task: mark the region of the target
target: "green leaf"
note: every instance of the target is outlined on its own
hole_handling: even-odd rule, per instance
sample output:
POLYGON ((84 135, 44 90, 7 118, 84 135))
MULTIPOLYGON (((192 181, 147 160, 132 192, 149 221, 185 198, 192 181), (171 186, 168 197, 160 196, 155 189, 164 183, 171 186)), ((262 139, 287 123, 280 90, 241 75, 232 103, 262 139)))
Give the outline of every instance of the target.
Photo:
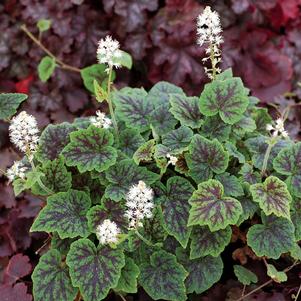
MULTIPOLYGON (((264 157, 268 146, 267 142, 269 138, 261 135, 256 137, 248 139, 245 143, 245 146, 248 148, 252 155, 252 159, 253 165, 257 168, 261 170, 263 165, 264 157)), ((272 165, 274 159, 282 149, 286 147, 291 144, 291 142, 282 140, 279 140, 273 147, 269 156, 268 162, 267 166, 268 170, 271 170, 273 166, 272 165)))
POLYGON ((126 192, 127 193, 131 186, 137 184, 140 180, 145 182, 148 186, 152 184, 158 180, 160 176, 152 172, 148 171, 146 167, 140 167, 136 165, 134 161, 129 159, 126 159, 118 162, 108 170, 106 172, 106 176, 107 180, 111 183, 106 188, 105 194, 107 198, 111 198, 113 200, 118 201, 125 197, 126 192))
POLYGON ((62 263, 62 259, 60 253, 54 249, 49 251, 41 257, 38 264, 35 268, 32 275, 33 285, 33 293, 35 301, 51 301, 56 300, 73 301, 77 293, 77 289, 72 286, 71 280, 69 274, 69 270, 67 266, 62 263))
POLYGON ((280 174, 288 176, 288 182, 291 190, 294 195, 301 198, 301 141, 280 151, 276 157, 273 162, 274 169, 280 174))
POLYGON ((253 168, 253 166, 248 163, 245 163, 241 168, 240 172, 239 172, 242 176, 243 181, 250 184, 255 184, 261 181, 261 177, 259 173, 254 171, 253 168))
POLYGON ((185 281, 185 285, 187 290, 187 294, 193 293, 200 294, 204 292, 210 288, 213 284, 219 281, 222 275, 223 271, 223 264, 222 260, 220 256, 216 257, 207 256, 197 259, 191 260, 188 255, 185 250, 177 249, 177 257, 179 261, 189 273, 189 274, 185 281))
POLYGON ((246 110, 249 103, 248 96, 248 91, 244 87, 242 82, 240 78, 230 78, 223 80, 215 80, 210 83, 206 84, 202 93, 200 97, 200 112, 206 116, 213 116, 219 114, 221 118, 224 122, 229 124, 233 124, 239 121, 243 116, 243 114, 246 110))
POLYGON ((43 175, 43 173, 39 171, 30 171, 26 173, 26 180, 24 185, 25 187, 25 189, 29 189, 33 187, 41 178, 43 175))
POLYGON ((130 54, 122 50, 119 50, 121 54, 122 55, 118 57, 114 57, 113 61, 115 62, 113 63, 117 63, 124 67, 128 68, 126 69, 131 69, 132 67, 133 61, 132 63, 132 58, 130 54))
POLYGON ((36 155, 41 162, 48 160, 53 160, 57 158, 63 149, 70 141, 70 136, 69 138, 70 133, 76 130, 76 127, 64 121, 62 124, 56 125, 49 124, 42 133, 39 140, 39 147, 36 155))
MULTIPOLYGON (((80 73, 85 87, 86 87, 86 89, 92 93, 94 93, 94 80, 102 86, 106 84, 107 83, 108 75, 106 71, 106 66, 103 64, 95 64, 90 66, 89 66, 82 69, 80 73)), ((113 82, 115 78, 115 74, 113 71, 112 76, 112 80, 113 82)))
POLYGON ((154 129, 157 134, 157 135, 161 136, 174 129, 176 124, 178 123, 177 121, 169 111, 169 104, 168 102, 159 106, 155 107, 150 116, 150 122, 154 129))
POLYGON ((153 160, 153 156, 155 151, 155 147, 156 141, 153 139, 150 140, 142 144, 136 151, 133 156, 133 159, 137 165, 142 161, 145 162, 149 162, 153 160))
POLYGON ((174 236, 180 243, 184 247, 182 248, 186 248, 189 238, 191 232, 191 228, 187 227, 187 223, 188 219, 190 206, 188 201, 191 196, 194 189, 188 180, 177 176, 176 177, 172 177, 167 180, 166 191, 165 195, 162 197, 161 201, 163 221, 163 226, 166 231, 170 235, 174 236))
POLYGON ((218 175, 215 176, 216 180, 220 181, 222 184, 223 185, 225 194, 231 196, 235 197, 242 196, 244 195, 244 191, 242 186, 238 178, 233 175, 230 175, 230 173, 226 172, 225 173, 218 175))
POLYGON ((258 209, 258 207, 257 203, 253 202, 253 200, 248 197, 242 197, 244 198, 239 198, 239 200, 242 206, 243 210, 242 214, 241 214, 237 223, 235 224, 239 226, 241 223, 250 218, 252 218, 258 209))
POLYGON ((67 238, 73 238, 77 236, 87 237, 90 233, 87 222, 86 214, 91 205, 91 201, 88 195, 84 191, 70 190, 67 192, 61 192, 48 197, 47 204, 40 212, 33 224, 30 230, 32 232, 39 231, 51 232, 56 231, 62 239, 67 238))
POLYGON ((39 77, 42 82, 45 82, 50 78, 54 71, 56 67, 56 63, 55 59, 48 56, 44 56, 46 57, 43 57, 38 66, 38 73, 39 77))
POLYGON ((109 200, 104 200, 102 205, 97 205, 90 208, 87 214, 88 224, 91 232, 96 233, 96 230, 97 226, 101 224, 105 219, 109 219, 115 222, 121 229, 126 228, 127 228, 128 222, 124 215, 124 208, 120 205, 122 204, 109 200))
POLYGON ((189 173, 197 183, 206 180, 213 177, 213 172, 219 174, 223 173, 226 169, 228 165, 229 157, 228 153, 224 150, 222 145, 215 139, 211 141, 197 134, 193 137, 190 145, 189 146, 189 156, 186 157, 189 169, 189 173))
POLYGON ((60 254, 66 256, 69 251, 71 243, 75 241, 78 238, 72 238, 61 239, 57 233, 55 232, 53 232, 51 238, 51 249, 54 249, 60 252, 60 254))
POLYGON ((119 279, 117 287, 113 290, 124 292, 122 293, 137 293, 137 279, 140 273, 139 267, 135 264, 134 260, 126 256, 125 261, 125 265, 122 269, 121 271, 121 275, 119 279))
POLYGON ((285 272, 280 271, 280 272, 271 264, 267 264, 267 275, 272 278, 275 282, 281 283, 282 282, 286 282, 287 280, 287 276, 285 272))
POLYGON ((193 128, 200 128, 203 122, 202 118, 201 120, 201 115, 198 103, 199 101, 197 97, 186 97, 185 95, 177 94, 173 94, 170 98, 171 109, 170 110, 174 117, 180 121, 181 125, 185 125, 190 127, 193 128))
POLYGON ((120 133, 119 140, 119 147, 122 151, 124 153, 129 157, 131 158, 135 152, 145 141, 144 139, 137 130, 133 129, 126 129, 120 133))
POLYGON ((294 202, 291 214, 291 219, 295 227, 295 233, 296 241, 297 241, 301 240, 301 222, 300 224, 301 216, 301 200, 299 199, 295 199, 294 202))
POLYGON ((70 269, 70 273, 73 285, 78 287, 85 301, 90 301, 103 300, 108 294, 111 288, 115 288, 121 275, 121 270, 125 264, 124 254, 122 249, 112 249, 106 246, 101 246, 95 247, 94 243, 87 239, 80 239, 72 243, 71 247, 66 259, 67 264, 70 269))
POLYGON ((51 20, 47 19, 40 19, 39 21, 38 19, 37 26, 40 32, 44 32, 50 29, 52 22, 51 20))
POLYGON ((147 92, 143 89, 133 88, 129 88, 127 87, 113 93, 113 100, 116 107, 116 113, 119 118, 120 119, 125 122, 128 128, 136 128, 140 132, 144 132, 150 128, 149 120, 148 120, 153 108, 152 104, 148 101, 147 96, 147 92))
POLYGON ((8 119, 10 118, 16 113, 19 106, 22 102, 28 98, 29 97, 25 94, 19 93, 1 93, 0 96, 0 119, 8 119))
POLYGON ((108 99, 108 95, 104 88, 100 86, 96 80, 94 78, 93 82, 94 92, 96 100, 101 103, 102 101, 103 103, 103 101, 108 99))
POLYGON ((200 257, 204 257, 208 255, 215 257, 219 256, 224 250, 226 246, 230 243, 232 232, 231 228, 232 227, 228 226, 224 229, 214 232, 210 231, 209 227, 205 226, 200 227, 196 225, 193 229, 191 236, 190 255, 190 259, 196 259, 200 257))
POLYGON ((209 139, 213 139, 216 138, 219 142, 228 141, 230 133, 231 133, 231 127, 230 125, 223 122, 219 116, 220 115, 216 115, 211 117, 206 117, 203 125, 201 129, 201 134, 209 139))
POLYGON ((69 166, 76 166, 81 173, 94 170, 101 172, 107 169, 114 164, 115 164, 117 156, 117 152, 115 148, 112 147, 113 143, 113 136, 108 130, 100 128, 95 127, 92 125, 87 129, 79 130, 70 134, 71 142, 64 148, 63 153, 66 160, 66 164, 69 166))
POLYGON ((256 130, 256 126, 255 122, 252 118, 244 116, 238 121, 238 122, 233 125, 232 129, 234 134, 235 134, 239 137, 243 137, 246 133, 248 133, 252 132, 256 130))
POLYGON ((13 181, 13 186, 14 194, 16 197, 21 193, 26 190, 25 181, 25 180, 19 178, 13 181))
POLYGON ((185 126, 182 126, 162 136, 162 144, 169 149, 171 154, 179 154, 183 152, 185 150, 187 150, 189 143, 190 143, 193 136, 193 131, 189 128, 185 126))
POLYGON ((209 180, 206 182, 204 182, 198 185, 198 188, 193 194, 189 201, 192 206, 190 210, 190 213, 188 222, 188 226, 197 225, 208 225, 211 231, 216 231, 221 229, 225 229, 229 225, 236 224, 242 212, 242 207, 239 201, 233 198, 224 196, 224 192, 223 185, 219 181, 215 180, 209 180))
POLYGON ((274 259, 278 259, 282 253, 285 253, 290 251, 294 245, 294 227, 292 223, 288 220, 284 218, 280 218, 273 216, 267 217, 263 216, 263 224, 258 224, 251 226, 247 234, 247 243, 252 249, 258 257, 266 256, 274 259))
POLYGON ((272 119, 268 112, 269 111, 265 108, 256 108, 255 112, 252 113, 252 116, 255 121, 257 131, 263 134, 266 134, 266 128, 267 124, 271 124, 272 123, 272 119))
POLYGON ((296 243, 295 243, 293 248, 290 251, 290 256, 294 259, 300 261, 301 259, 301 247, 296 243))
MULTIPOLYGON (((42 183, 53 192, 61 192, 69 190, 71 187, 71 172, 68 172, 64 164, 64 158, 60 157, 52 161, 48 160, 44 162, 40 170, 43 174, 41 178, 42 183)), ((32 191, 34 194, 49 195, 37 184, 32 187, 32 191)))
POLYGON ((230 156, 232 156, 237 159, 238 159, 238 162, 242 164, 245 163, 246 160, 244 155, 240 152, 237 149, 236 145, 233 144, 229 142, 226 142, 225 147, 228 152, 230 156))
POLYGON ((266 215, 274 214, 279 217, 284 217, 290 220, 290 203, 292 199, 287 188, 286 184, 275 176, 269 176, 263 184, 255 184, 250 186, 250 190, 254 201, 259 203, 260 208, 263 210, 266 215))
POLYGON ((257 283, 258 281, 256 274, 242 266, 238 265, 234 265, 234 272, 239 282, 240 282, 244 285, 249 285, 252 283, 257 283))
POLYGON ((162 250, 153 253, 150 258, 150 263, 142 263, 140 266, 140 271, 139 282, 140 284, 151 298, 155 300, 161 299, 175 301, 184 301, 187 299, 185 286, 184 281, 188 274, 182 265, 178 263, 175 256, 162 250))

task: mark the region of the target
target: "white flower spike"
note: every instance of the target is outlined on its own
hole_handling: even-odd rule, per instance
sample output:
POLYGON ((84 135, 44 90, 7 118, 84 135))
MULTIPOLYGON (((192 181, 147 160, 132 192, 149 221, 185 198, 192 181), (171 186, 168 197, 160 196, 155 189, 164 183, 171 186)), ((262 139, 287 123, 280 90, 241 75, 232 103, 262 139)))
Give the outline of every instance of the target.
POLYGON ((133 185, 130 189, 126 196, 126 205, 125 203, 126 209, 125 216, 129 221, 129 229, 136 229, 143 226, 142 220, 145 218, 152 218, 154 213, 152 213, 154 206, 153 199, 154 195, 152 189, 146 186, 146 185, 143 181, 139 181, 138 185, 133 185))
POLYGON ((275 125, 269 124, 267 124, 266 129, 267 131, 271 132, 273 137, 282 136, 283 138, 287 138, 288 136, 288 132, 285 130, 284 125, 284 120, 282 118, 278 118, 275 122, 275 125))
POLYGON ((9 168, 8 168, 6 173, 8 180, 9 178, 9 183, 13 182, 16 178, 20 178, 24 180, 25 178, 25 174, 28 170, 28 168, 20 161, 15 161, 13 165, 9 168))
POLYGON ((96 110, 96 117, 94 116, 90 118, 90 122, 95 126, 99 128, 104 128, 106 129, 110 127, 112 123, 112 121, 108 118, 107 118, 105 114, 98 110, 97 112, 96 110))
POLYGON ((121 57, 120 45, 118 41, 117 40, 113 40, 111 36, 107 36, 103 39, 102 39, 98 42, 97 57, 99 63, 102 64, 107 64, 109 68, 114 68, 112 67, 119 68, 120 64, 116 62, 116 58, 117 59, 121 57))
POLYGON ((101 224, 97 226, 96 233, 96 235, 101 245, 109 244, 113 244, 118 242, 118 235, 120 234, 120 230, 116 223, 108 219, 105 219, 101 224))
POLYGON ((36 151, 38 144, 39 138, 39 134, 38 136, 39 131, 35 117, 26 113, 24 110, 20 114, 11 119, 11 123, 9 127, 9 133, 11 142, 15 144, 20 150, 27 154, 31 154, 36 151))
POLYGON ((170 160, 166 163, 169 164, 174 165, 175 166, 178 160, 177 157, 173 156, 168 153, 167 155, 166 153, 166 157, 170 160))

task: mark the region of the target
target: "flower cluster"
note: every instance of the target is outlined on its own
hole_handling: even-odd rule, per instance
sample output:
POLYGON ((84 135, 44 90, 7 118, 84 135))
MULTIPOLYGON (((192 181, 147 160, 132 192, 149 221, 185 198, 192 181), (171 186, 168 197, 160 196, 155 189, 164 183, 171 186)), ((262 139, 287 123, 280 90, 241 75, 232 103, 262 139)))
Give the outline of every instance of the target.
POLYGON ((11 141, 17 146, 20 150, 29 155, 34 152, 35 152, 38 144, 39 138, 39 134, 38 136, 39 131, 35 117, 26 113, 27 112, 23 111, 21 113, 13 118, 9 127, 9 132, 11 141))
POLYGON ((90 122, 95 126, 101 128, 108 128, 110 127, 112 123, 110 119, 106 117, 106 115, 100 111, 98 111, 100 110, 96 111, 96 117, 94 116, 90 118, 90 122))
POLYGON ((111 68, 116 67, 114 68, 119 68, 120 64, 115 60, 121 57, 120 45, 118 41, 117 40, 113 40, 111 36, 106 36, 105 39, 101 39, 98 43, 97 56, 97 58, 100 64, 106 64, 111 68))
POLYGON ((203 63, 210 59, 211 61, 212 68, 205 67, 205 71, 209 78, 213 79, 216 73, 220 73, 221 69, 216 66, 221 61, 221 57, 220 44, 224 42, 221 33, 222 33, 222 29, 219 16, 216 11, 212 11, 208 5, 204 10, 201 15, 198 16, 197 25, 198 43, 200 46, 207 45, 206 52, 208 56, 202 59, 203 63))
POLYGON ((113 244, 118 242, 118 235, 120 234, 120 230, 116 223, 108 219, 105 219, 101 224, 97 226, 96 233, 98 239, 101 245, 102 244, 108 244, 112 243, 113 244))
POLYGON ((129 222, 129 229, 136 229, 143 226, 142 220, 145 218, 152 218, 153 214, 152 212, 154 207, 153 199, 154 195, 152 189, 146 186, 146 185, 142 180, 137 184, 132 186, 126 196, 126 202, 125 206, 127 207, 125 214, 126 218, 128 218, 129 222))
POLYGON ((177 157, 173 156, 168 153, 167 155, 166 153, 166 156, 169 160, 167 164, 176 165, 177 161, 178 161, 177 157))
POLYGON ((9 180, 9 182, 10 182, 14 181, 17 178, 25 179, 25 174, 28 170, 28 168, 20 161, 15 161, 13 165, 9 168, 7 170, 6 175, 9 180))
POLYGON ((271 132, 273 137, 281 136, 285 138, 288 137, 288 134, 284 127, 284 120, 282 118, 278 118, 275 123, 275 126, 274 126, 271 124, 267 124, 266 128, 267 130, 267 131, 271 132))

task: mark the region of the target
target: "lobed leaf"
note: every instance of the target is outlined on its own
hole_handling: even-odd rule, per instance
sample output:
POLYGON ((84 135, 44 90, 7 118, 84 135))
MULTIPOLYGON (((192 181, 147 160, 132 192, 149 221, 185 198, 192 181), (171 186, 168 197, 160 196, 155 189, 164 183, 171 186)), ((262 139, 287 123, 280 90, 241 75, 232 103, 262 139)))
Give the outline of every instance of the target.
POLYGON ((285 272, 282 271, 278 272, 274 265, 270 264, 267 264, 267 275, 273 279, 274 281, 279 283, 287 281, 287 276, 285 272))
POLYGON ((231 226, 228 226, 224 229, 212 232, 206 225, 201 227, 197 226, 198 227, 194 227, 191 236, 190 255, 190 259, 196 259, 200 257, 204 257, 208 255, 215 257, 219 256, 223 252, 225 248, 230 242, 232 234, 231 226))
POLYGON ((217 175, 215 176, 216 180, 217 180, 222 183, 222 184, 224 188, 224 193, 229 196, 237 197, 242 196, 244 195, 244 191, 242 186, 238 178, 231 174, 227 172, 224 173, 219 175, 217 175))
POLYGON ((79 239, 71 244, 70 250, 66 259, 67 265, 69 266, 72 282, 74 286, 78 287, 84 300, 87 301, 103 300, 108 294, 110 289, 116 287, 121 274, 121 270, 125 264, 124 254, 122 249, 112 249, 109 247, 100 245, 96 247, 93 242, 87 239, 79 239))
POLYGON ((33 224, 30 230, 31 232, 40 231, 45 231, 49 233, 55 231, 57 232, 62 239, 67 238, 73 238, 77 236, 86 237, 90 234, 87 222, 86 214, 91 205, 91 201, 88 195, 84 191, 70 190, 67 192, 61 192, 48 197, 47 204, 40 212, 33 224))
POLYGON ((107 169, 114 164, 115 164, 117 156, 117 152, 115 148, 112 147, 113 143, 113 136, 108 130, 91 125, 88 129, 84 129, 74 132, 70 135, 71 141, 63 150, 63 154, 66 160, 66 164, 69 166, 76 166, 81 173, 94 170, 101 172, 107 169))
POLYGON ((259 203, 260 208, 263 210, 266 215, 274 214, 279 217, 284 217, 290 220, 290 204, 292 200, 291 196, 287 188, 286 184, 275 176, 269 176, 263 184, 255 184, 250 186, 250 191, 252 195, 254 201, 259 203))
POLYGON ((131 158, 135 152, 145 141, 144 139, 138 131, 134 129, 126 129, 120 133, 119 140, 119 147, 122 151, 124 153, 129 157, 131 158))
POLYGON ((240 282, 244 285, 249 285, 252 283, 257 283, 258 281, 256 274, 242 266, 238 265, 234 265, 234 272, 239 282, 240 282))
POLYGON ((185 286, 184 281, 188 274, 182 265, 178 263, 175 256, 165 251, 161 250, 155 252, 151 255, 149 263, 141 263, 140 268, 139 282, 144 289, 151 298, 155 300, 161 299, 173 301, 184 301, 187 299, 185 286))
POLYGON ((186 158, 189 169, 189 173, 196 182, 204 181, 209 179, 213 177, 213 172, 219 174, 224 172, 228 166, 229 157, 228 153, 224 150, 222 145, 215 139, 211 141, 197 134, 193 137, 191 142, 189 146, 189 154, 186 158))
POLYGON ((133 156, 133 160, 134 160, 136 164, 138 164, 142 161, 144 162, 148 162, 153 160, 153 156, 155 151, 155 146, 156 142, 155 139, 151 139, 146 142, 143 143, 136 151, 133 156))
POLYGON ((10 118, 16 113, 19 106, 22 102, 28 98, 29 97, 25 94, 19 93, 0 93, 0 119, 8 119, 10 118))
POLYGON ((69 270, 67 266, 62 263, 62 257, 58 251, 54 249, 52 249, 42 256, 32 275, 33 285, 33 293, 35 301, 58 301, 56 300, 72 301, 74 300, 78 290, 72 286, 71 280, 69 274, 69 270))
POLYGON ((232 156, 237 159, 238 159, 238 162, 242 164, 246 162, 245 156, 237 149, 236 145, 230 142, 226 142, 225 147, 228 152, 230 156, 232 156))
POLYGON ((224 196, 224 190, 222 185, 219 181, 215 180, 209 180, 198 185, 198 188, 193 194, 189 201, 192 206, 190 210, 189 215, 188 226, 197 225, 208 225, 211 231, 216 231, 221 229, 225 229, 229 225, 236 224, 242 212, 242 207, 239 201, 233 198, 224 196))
POLYGON ((230 125, 223 122, 219 116, 220 115, 216 115, 211 117, 206 117, 203 125, 201 129, 201 134, 207 138, 210 139, 216 139, 221 142, 226 141, 228 140, 231 132, 231 127, 230 125))

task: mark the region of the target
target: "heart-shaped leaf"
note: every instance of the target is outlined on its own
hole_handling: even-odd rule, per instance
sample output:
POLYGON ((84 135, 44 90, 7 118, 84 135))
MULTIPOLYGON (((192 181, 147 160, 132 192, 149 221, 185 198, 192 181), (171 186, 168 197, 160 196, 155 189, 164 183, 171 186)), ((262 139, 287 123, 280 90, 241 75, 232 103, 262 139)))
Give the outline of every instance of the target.
POLYGON ((125 122, 128 128, 136 128, 139 132, 143 132, 150 128, 148 119, 153 109, 152 105, 147 98, 147 92, 143 89, 134 88, 130 88, 126 87, 114 93, 113 98, 114 103, 116 107, 116 112, 120 119, 125 122))
POLYGON ((155 151, 155 146, 156 142, 155 139, 151 139, 141 145, 136 151, 133 156, 133 159, 137 165, 142 161, 143 162, 148 162, 153 160, 153 155, 155 151))
POLYGON ((157 135, 161 136, 162 135, 167 133, 175 128, 175 126, 178 122, 169 111, 169 103, 167 102, 159 106, 155 107, 150 116, 150 122, 154 129, 157 135))
POLYGON ((251 164, 247 163, 245 163, 241 168, 240 172, 239 172, 242 176, 242 180, 246 183, 251 184, 255 184, 261 181, 261 177, 259 173, 253 170, 253 166, 251 164))
POLYGON ((301 197, 301 144, 300 142, 291 146, 280 151, 276 158, 274 159, 273 164, 275 170, 281 174, 288 176, 288 182, 290 187, 289 187, 293 194, 298 197, 301 197))
POLYGON ((42 133, 39 140, 39 147, 37 153, 38 159, 42 162, 46 160, 53 160, 57 158, 65 146, 71 141, 69 136, 71 132, 76 131, 76 127, 66 122, 57 125, 51 125, 53 124, 48 125, 42 133))
POLYGON ((252 132, 256 130, 256 126, 255 122, 252 118, 245 116, 243 116, 239 121, 232 126, 232 130, 235 135, 239 138, 243 137, 246 133, 252 132))
POLYGON ((203 125, 201 129, 201 134, 207 138, 212 139, 216 138, 219 142, 228 141, 231 131, 231 127, 230 125, 223 122, 219 116, 220 115, 216 115, 211 117, 206 117, 203 125))
POLYGON ((200 227, 199 226, 195 227, 194 226, 191 236, 190 255, 190 259, 196 259, 200 257, 204 257, 208 255, 215 257, 219 256, 221 252, 223 252, 225 248, 229 243, 231 239, 232 231, 230 225, 224 229, 218 231, 212 232, 210 231, 209 227, 205 226, 200 227))
POLYGON ((290 220, 290 203, 292 199, 290 194, 285 183, 278 178, 274 176, 269 176, 263 184, 255 184, 250 186, 250 190, 254 201, 259 203, 260 208, 263 210, 266 215, 274 214, 279 217, 284 217, 290 220))
POLYGON ((225 229, 229 225, 236 224, 242 212, 242 207, 239 201, 233 198, 224 196, 224 190, 222 185, 219 181, 215 180, 209 180, 198 185, 198 188, 193 194, 189 201, 192 206, 190 210, 189 217, 188 226, 197 225, 208 225, 211 231, 216 231, 221 229, 225 229))
POLYGON ((242 82, 240 78, 230 78, 223 80, 216 80, 209 83, 205 85, 204 89, 200 97, 200 112, 206 116, 213 116, 219 114, 221 118, 224 122, 229 124, 233 124, 239 121, 243 116, 243 114, 246 110, 249 103, 248 96, 248 91, 244 87, 242 82))
POLYGON ((244 154, 243 154, 239 151, 238 150, 235 144, 228 142, 226 142, 225 147, 228 152, 230 156, 232 156, 237 159, 238 159, 238 162, 242 164, 245 163, 246 160, 244 154))
POLYGON ((241 223, 250 218, 252 218, 258 209, 258 205, 250 198, 252 197, 241 197, 243 198, 239 198, 239 200, 242 206, 243 211, 239 218, 238 222, 235 224, 239 226, 241 223))
POLYGON ((186 248, 191 231, 191 227, 187 227, 187 223, 188 219, 190 206, 188 201, 191 196, 194 189, 188 180, 180 177, 172 177, 167 180, 166 190, 166 194, 162 197, 161 201, 163 220, 163 226, 166 231, 170 235, 174 236, 180 243, 184 248, 186 248))
POLYGON ((74 132, 70 135, 71 141, 63 150, 63 154, 66 160, 66 164, 69 166, 76 166, 81 173, 94 170, 101 172, 107 169, 116 162, 117 154, 116 149, 112 147, 113 143, 113 135, 107 130, 102 128, 98 128, 92 125, 87 129, 79 130, 74 132))
POLYGON ((282 271, 278 272, 274 265, 270 264, 267 264, 267 275, 272 278, 275 282, 279 283, 284 282, 286 282, 288 278, 287 277, 286 273, 282 271))
POLYGON ((139 282, 144 289, 151 298, 155 300, 161 299, 173 301, 184 301, 187 299, 185 286, 184 281, 188 274, 182 265, 178 263, 175 256, 165 251, 161 250, 153 253, 150 258, 150 263, 142 263, 140 266, 140 271, 139 282))
POLYGON ((233 175, 230 175, 230 173, 226 172, 225 173, 218 175, 215 176, 216 179, 221 182, 224 188, 224 191, 226 195, 235 197, 242 196, 244 195, 244 191, 242 186, 238 178, 233 175))
POLYGON ((126 257, 125 260, 125 265, 122 269, 121 271, 121 275, 119 279, 117 287, 113 289, 124 293, 137 293, 137 279, 139 275, 140 271, 138 266, 137 266, 132 258, 126 257))
POLYGON ((103 300, 107 295, 110 289, 116 287, 121 274, 121 270, 125 264, 125 260, 123 250, 119 249, 112 249, 109 247, 100 245, 96 247, 93 242, 87 239, 79 239, 71 244, 70 250, 67 256, 66 261, 70 269, 70 273, 73 285, 80 288, 79 289, 84 300, 87 301, 103 300))
POLYGON ((205 291, 209 289, 213 284, 219 281, 222 275, 223 271, 223 264, 222 260, 220 256, 216 257, 208 256, 197 259, 191 260, 185 250, 181 249, 177 249, 177 257, 179 261, 189 273, 189 274, 185 281, 185 284, 188 294, 195 292, 196 294, 200 294, 205 291))
POLYGON ((69 271, 68 267, 64 264, 62 264, 62 259, 60 253, 54 249, 50 250, 40 258, 39 262, 34 271, 32 275, 33 285, 33 290, 34 300, 39 301, 50 301, 57 300, 72 301, 74 300, 78 290, 72 286, 71 280, 69 275, 69 271))
POLYGON ((19 93, 1 93, 0 96, 0 119, 7 119, 11 117, 16 113, 19 106, 22 102, 28 98, 29 97, 25 94, 19 93))
POLYGON ((148 186, 152 184, 158 180, 160 176, 152 172, 148 171, 146 167, 140 167, 136 165, 134 161, 129 159, 125 159, 117 163, 108 170, 106 172, 106 176, 107 180, 111 183, 106 187, 105 194, 107 198, 111 198, 113 200, 118 201, 125 197, 126 192, 127 193, 131 186, 137 184, 140 180, 145 182, 148 186))
POLYGON ((119 147, 127 156, 131 158, 135 152, 145 141, 144 139, 137 130, 133 129, 126 129, 120 133, 119 140, 119 147))
MULTIPOLYGON (((252 155, 252 159, 253 165, 257 168, 261 170, 263 165, 264 159, 265 154, 268 146, 267 142, 269 138, 261 135, 253 138, 249 138, 245 143, 246 147, 248 148, 252 155)), ((272 165, 274 159, 278 154, 280 151, 292 143, 286 140, 279 140, 273 147, 269 156, 268 162, 267 165, 268 170, 271 170, 273 166, 272 165)))
POLYGON ((39 77, 42 82, 46 82, 51 76, 55 70, 56 66, 56 60, 53 58, 49 56, 44 56, 46 57, 43 57, 38 66, 38 73, 39 77))
POLYGON ((211 141, 197 134, 193 137, 190 145, 189 146, 189 156, 186 157, 189 169, 189 173, 193 178, 197 182, 201 182, 212 178, 213 173, 221 174, 225 171, 228 165, 229 157, 228 153, 224 150, 222 145, 215 139, 211 141))
POLYGON ((266 128, 267 124, 271 124, 272 123, 272 119, 266 108, 259 108, 257 107, 255 111, 252 112, 252 117, 254 120, 256 124, 256 127, 257 131, 263 134, 266 134, 266 128))
POLYGON ((73 238, 77 236, 85 237, 89 235, 90 233, 88 229, 86 214, 91 205, 91 201, 88 195, 84 191, 70 190, 67 192, 61 192, 48 197, 47 204, 40 212, 33 224, 30 231, 42 231, 51 232, 56 231, 61 238, 73 238))
POLYGON ((240 282, 244 285, 249 285, 252 283, 257 283, 258 281, 256 274, 242 266, 238 265, 234 265, 234 272, 239 282, 240 282))
POLYGON ((271 216, 267 217, 263 216, 262 218, 263 224, 258 224, 251 226, 247 234, 247 243, 252 249, 258 257, 266 256, 270 258, 277 259, 284 253, 289 252, 293 248, 295 240, 294 233, 294 226, 288 219, 271 216))
POLYGON ((182 125, 184 125, 188 126, 192 128, 200 128, 203 122, 201 113, 199 107, 199 101, 197 97, 188 97, 184 95, 177 94, 173 94, 172 96, 171 94, 170 101, 171 107, 170 111, 176 119, 178 119, 182 125))

